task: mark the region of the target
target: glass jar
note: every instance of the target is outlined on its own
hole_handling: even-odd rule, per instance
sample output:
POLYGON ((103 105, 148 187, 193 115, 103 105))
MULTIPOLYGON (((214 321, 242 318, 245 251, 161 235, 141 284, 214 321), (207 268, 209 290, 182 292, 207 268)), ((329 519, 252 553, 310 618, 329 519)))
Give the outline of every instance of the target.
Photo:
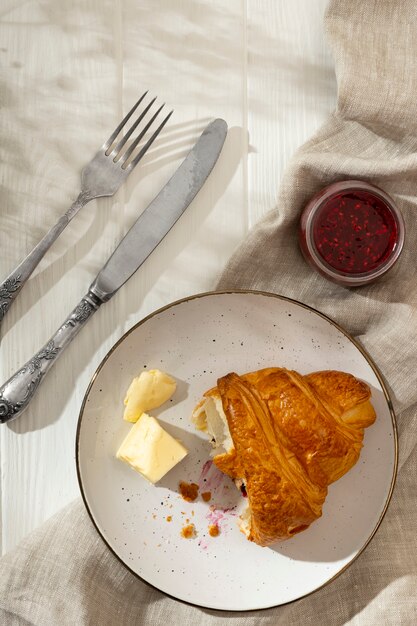
POLYGON ((299 230, 300 247, 306 260, 322 275, 336 283, 350 287, 368 284, 385 274, 393 266, 400 256, 404 243, 405 229, 403 217, 388 194, 376 186, 366 182, 357 180, 348 180, 331 184, 320 191, 306 204, 301 216, 299 230))

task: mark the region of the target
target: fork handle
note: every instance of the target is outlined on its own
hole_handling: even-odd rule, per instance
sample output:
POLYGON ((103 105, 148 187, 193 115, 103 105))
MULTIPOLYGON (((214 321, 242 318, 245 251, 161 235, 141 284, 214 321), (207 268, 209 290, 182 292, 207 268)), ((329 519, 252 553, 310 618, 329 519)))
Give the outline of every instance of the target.
POLYGON ((0 388, 0 423, 5 423, 18 417, 26 408, 46 374, 66 347, 100 306, 103 302, 90 291, 82 299, 60 327, 43 348, 39 351, 0 388))
POLYGON ((23 286, 50 247, 75 215, 86 203, 92 199, 88 192, 82 191, 68 210, 56 223, 33 249, 29 254, 9 275, 0 285, 0 323, 23 286))

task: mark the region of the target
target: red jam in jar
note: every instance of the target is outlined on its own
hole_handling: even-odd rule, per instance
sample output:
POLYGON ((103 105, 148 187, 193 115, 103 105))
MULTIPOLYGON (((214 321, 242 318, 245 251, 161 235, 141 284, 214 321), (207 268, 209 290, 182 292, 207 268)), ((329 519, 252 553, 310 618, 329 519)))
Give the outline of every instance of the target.
POLYGON ((331 280, 347 286, 358 286, 371 282, 389 270, 398 258, 404 242, 404 223, 401 215, 388 195, 380 189, 363 181, 344 181, 328 186, 311 199, 303 211, 300 224, 300 245, 306 259, 321 273, 331 280))

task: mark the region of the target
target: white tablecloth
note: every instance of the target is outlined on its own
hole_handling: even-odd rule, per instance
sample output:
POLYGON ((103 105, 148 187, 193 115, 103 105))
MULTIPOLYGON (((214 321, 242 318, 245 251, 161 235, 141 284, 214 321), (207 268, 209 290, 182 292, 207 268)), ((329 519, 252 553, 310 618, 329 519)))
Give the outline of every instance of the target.
POLYGON ((40 348, 83 296, 96 273, 125 232, 171 174, 210 119, 223 116, 230 128, 223 153, 207 184, 169 235, 131 280, 106 306, 102 307, 52 369, 30 407, 20 419, 0 429, 1 551, 5 552, 79 493, 74 462, 74 444, 77 419, 86 386, 105 353, 128 328, 153 310, 185 295, 212 289, 229 256, 254 223, 275 205, 281 175, 290 156, 323 122, 334 107, 336 90, 332 59, 323 35, 322 21, 326 0, 257 1, 199 0, 34 1, 4 0, 1 7, 0 46, 2 69, 0 132, 2 156, 0 222, 0 267, 2 280, 67 208, 79 191, 79 172, 140 94, 147 89, 176 111, 168 126, 138 169, 114 198, 92 202, 77 216, 48 253, 1 325, 0 378, 4 380, 40 348))

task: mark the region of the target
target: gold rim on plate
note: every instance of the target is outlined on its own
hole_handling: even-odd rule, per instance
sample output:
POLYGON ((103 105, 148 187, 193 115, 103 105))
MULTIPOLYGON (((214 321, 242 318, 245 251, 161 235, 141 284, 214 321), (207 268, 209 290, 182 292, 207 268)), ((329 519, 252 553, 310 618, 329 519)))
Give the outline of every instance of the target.
POLYGON ((84 395, 79 414, 76 433, 75 453, 76 461, 77 477, 83 501, 89 516, 98 534, 111 552, 125 568, 139 580, 169 597, 185 604, 202 608, 208 608, 198 604, 183 600, 160 589, 156 585, 149 582, 144 579, 127 565, 111 546, 101 532, 90 509, 84 491, 81 476, 79 457, 79 440, 82 420, 86 403, 91 389, 99 373, 109 358, 122 342, 134 331, 150 319, 159 314, 182 303, 209 296, 241 294, 259 295, 278 299, 286 301, 311 311, 330 323, 349 339, 364 357, 374 372, 383 391, 387 404, 390 413, 394 438, 394 462, 393 473, 389 490, 382 512, 374 528, 365 543, 353 558, 339 571, 327 581, 315 589, 293 600, 283 603, 260 608, 228 610, 213 608, 209 610, 228 612, 245 612, 265 610, 294 603, 315 593, 330 584, 351 566, 367 547, 375 535, 386 513, 391 500, 397 476, 398 466, 398 435, 396 418, 389 392, 378 367, 363 346, 341 326, 331 318, 316 309, 297 300, 284 296, 265 291, 237 289, 202 292, 177 300, 154 311, 138 322, 122 335, 120 339, 115 343, 102 360, 92 377, 84 395))

